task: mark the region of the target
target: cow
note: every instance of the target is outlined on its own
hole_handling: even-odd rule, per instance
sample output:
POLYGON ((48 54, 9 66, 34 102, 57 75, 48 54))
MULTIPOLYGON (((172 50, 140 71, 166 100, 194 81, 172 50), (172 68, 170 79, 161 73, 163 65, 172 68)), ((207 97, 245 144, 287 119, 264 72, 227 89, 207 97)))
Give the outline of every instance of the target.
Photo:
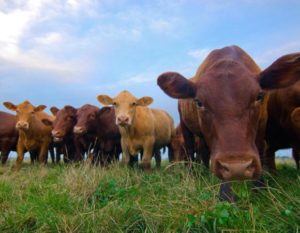
MULTIPOLYGON (((267 108, 268 96, 266 90, 289 86, 299 80, 300 74, 300 53, 285 55, 277 60, 263 72, 246 52, 237 46, 229 46, 211 52, 199 67, 194 77, 188 79, 176 72, 165 72, 158 77, 157 84, 165 93, 171 97, 179 99, 179 108, 180 120, 187 151, 191 153, 194 142, 194 135, 200 136, 207 146, 210 152, 211 170, 217 177, 224 181, 252 179, 259 178, 262 170, 261 157, 265 147, 264 136, 267 118, 267 108)), ((221 185, 220 194, 221 199, 234 201, 234 197, 231 192, 230 182, 221 185)))
POLYGON ((77 109, 69 105, 67 105, 60 109, 54 106, 51 107, 50 110, 55 117, 55 119, 53 122, 46 119, 41 120, 47 125, 52 126, 52 130, 51 132, 53 139, 53 143, 56 148, 56 163, 59 163, 60 159, 60 154, 63 154, 64 158, 63 159, 65 163, 75 160, 75 152, 74 139, 73 128, 76 123, 76 115, 77 109))
POLYGON ((272 91, 269 96, 268 109, 268 119, 267 123, 266 132, 267 149, 265 157, 265 165, 270 172, 274 173, 276 169, 275 160, 275 152, 280 149, 293 148, 293 156, 295 160, 297 168, 299 169, 299 153, 296 151, 300 151, 300 81, 288 87, 272 91))
POLYGON ((16 105, 10 102, 3 102, 4 106, 10 110, 15 111, 17 120, 16 125, 19 135, 17 146, 17 158, 16 163, 13 167, 13 170, 20 170, 24 157, 24 152, 27 150, 38 157, 38 161, 46 165, 49 146, 52 140, 51 136, 51 132, 52 128, 45 125, 42 121, 42 119, 48 119, 52 121, 53 117, 42 111, 47 107, 44 105, 34 106, 28 101, 24 101, 22 104, 16 105))
POLYGON ((143 151, 143 155, 141 163, 141 167, 147 171, 149 171, 151 167, 151 158, 159 149, 170 144, 171 138, 175 133, 173 120, 167 112, 157 109, 151 109, 146 106, 150 105, 153 101, 152 98, 146 96, 138 99, 126 90, 119 93, 116 97, 112 98, 106 95, 99 95, 97 98, 100 103, 106 106, 109 105, 113 105, 115 112, 115 121, 119 128, 121 136, 122 158, 123 163, 129 164, 131 156, 136 156, 139 152, 143 151))
POLYGON ((76 136, 76 140, 78 145, 81 149, 82 152, 87 151, 89 147, 93 149, 93 160, 92 160, 95 164, 99 163, 103 165, 119 159, 119 155, 121 152, 120 135, 119 130, 115 122, 115 113, 113 108, 109 107, 104 107, 100 109, 98 107, 88 104, 86 104, 79 108, 77 112, 77 122, 74 128, 74 132, 76 136))
POLYGON ((0 155, 2 165, 4 165, 6 162, 8 158, 10 151, 16 151, 16 149, 18 138, 18 132, 15 126, 17 121, 16 116, 2 111, 0 111, 0 147, 1 157, 0 155))

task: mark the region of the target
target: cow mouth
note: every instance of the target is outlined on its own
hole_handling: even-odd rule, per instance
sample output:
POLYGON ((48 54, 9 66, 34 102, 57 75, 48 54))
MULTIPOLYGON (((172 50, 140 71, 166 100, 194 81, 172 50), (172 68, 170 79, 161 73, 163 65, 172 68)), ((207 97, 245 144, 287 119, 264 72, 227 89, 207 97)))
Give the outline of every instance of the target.
POLYGON ((63 138, 61 137, 54 137, 53 140, 55 142, 59 142, 63 141, 63 138))

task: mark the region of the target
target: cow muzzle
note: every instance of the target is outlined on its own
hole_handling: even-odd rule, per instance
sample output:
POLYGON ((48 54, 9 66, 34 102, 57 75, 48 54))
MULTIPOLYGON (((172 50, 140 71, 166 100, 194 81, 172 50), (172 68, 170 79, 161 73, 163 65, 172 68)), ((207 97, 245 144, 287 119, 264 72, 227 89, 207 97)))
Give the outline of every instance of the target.
POLYGON ((73 130, 74 133, 77 134, 83 134, 87 131, 82 127, 78 126, 75 126, 73 130))
POLYGON ((131 123, 130 119, 129 117, 125 115, 120 115, 122 116, 118 116, 116 119, 116 124, 122 126, 130 125, 131 123))
POLYGON ((61 142, 62 141, 64 136, 62 132, 57 130, 52 130, 51 132, 54 142, 61 142))
POLYGON ((19 129, 24 130, 28 130, 29 128, 29 123, 25 121, 18 121, 16 124, 16 128, 19 129))
POLYGON ((261 168, 259 160, 255 157, 253 157, 246 160, 229 161, 223 160, 216 160, 213 164, 213 168, 214 172, 218 178, 228 181, 231 180, 242 180, 255 179, 259 176, 261 172, 261 168))

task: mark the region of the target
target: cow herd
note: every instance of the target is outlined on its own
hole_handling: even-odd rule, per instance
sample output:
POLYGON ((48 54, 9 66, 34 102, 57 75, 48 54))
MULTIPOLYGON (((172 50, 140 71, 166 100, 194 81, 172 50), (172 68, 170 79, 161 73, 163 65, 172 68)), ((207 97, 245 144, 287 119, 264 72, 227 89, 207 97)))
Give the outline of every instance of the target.
POLYGON ((213 173, 222 180, 228 181, 232 180, 259 179, 263 167, 275 171, 275 151, 279 149, 292 148, 294 157, 299 169, 300 139, 300 81, 300 53, 289 54, 279 58, 265 70, 261 70, 249 55, 236 45, 219 49, 213 50, 199 67, 194 77, 188 79, 175 72, 167 72, 160 75, 157 80, 158 86, 170 97, 178 99, 178 109, 181 123, 175 129, 172 117, 165 111, 148 107, 154 100, 150 97, 137 98, 127 91, 122 91, 115 97, 100 95, 96 98, 104 107, 100 108, 87 104, 77 109, 68 105, 61 109, 51 107, 52 117, 44 112, 45 105, 33 106, 28 100, 18 105, 4 101, 4 106, 10 110, 14 111, 16 115, 0 111, 0 141, 2 165, 6 162, 10 150, 16 150, 18 155, 14 169, 20 169, 26 150, 30 152, 31 162, 37 160, 41 163, 47 163, 48 150, 53 160, 55 154, 57 162, 62 154, 65 162, 82 160, 87 156, 94 163, 103 165, 119 158, 122 152, 122 162, 132 165, 136 160, 136 155, 141 154, 141 167, 146 170, 150 169, 151 159, 155 156, 156 164, 159 168, 161 159, 160 149, 168 148, 169 161, 202 161, 206 167, 210 166, 213 173))

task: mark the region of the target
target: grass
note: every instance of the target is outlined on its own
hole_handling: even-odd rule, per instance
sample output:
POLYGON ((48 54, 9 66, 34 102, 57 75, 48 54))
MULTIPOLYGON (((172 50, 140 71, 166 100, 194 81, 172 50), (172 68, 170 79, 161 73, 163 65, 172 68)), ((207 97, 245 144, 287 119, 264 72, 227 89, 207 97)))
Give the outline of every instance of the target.
POLYGON ((276 178, 266 174, 267 188, 258 192, 251 192, 251 182, 238 182, 234 184, 234 190, 239 199, 237 203, 231 204, 219 201, 218 196, 220 182, 200 165, 195 165, 193 171, 189 171, 182 165, 170 166, 166 163, 161 170, 155 170, 150 173, 145 173, 137 169, 131 169, 115 164, 108 168, 90 167, 86 165, 63 165, 55 166, 50 164, 46 167, 32 166, 26 163, 18 173, 11 173, 10 166, 0 167, 0 232, 146 232, 300 232, 300 172, 288 164, 281 164, 276 178))

